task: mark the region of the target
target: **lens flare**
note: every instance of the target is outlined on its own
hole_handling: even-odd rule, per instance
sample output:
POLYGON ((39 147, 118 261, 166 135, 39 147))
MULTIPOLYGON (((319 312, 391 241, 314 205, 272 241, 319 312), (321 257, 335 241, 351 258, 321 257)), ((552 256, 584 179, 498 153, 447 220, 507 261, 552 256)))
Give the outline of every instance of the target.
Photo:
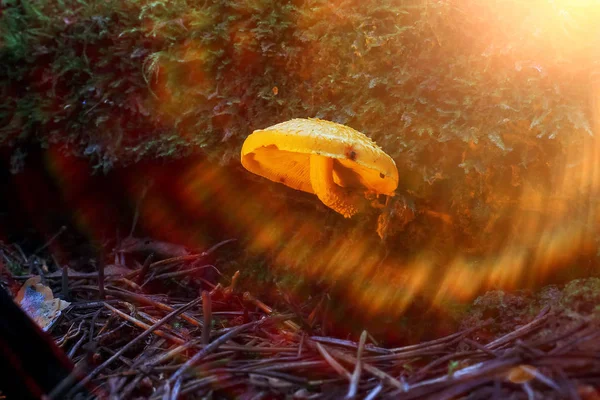
MULTIPOLYGON (((342 285, 347 305, 369 315, 402 315, 418 297, 427 299, 434 307, 442 308, 453 302, 467 302, 488 289, 511 290, 536 286, 560 276, 567 276, 578 260, 596 257, 600 207, 598 199, 600 184, 600 144, 595 136, 587 133, 548 162, 552 188, 523 182, 520 176, 527 171, 527 163, 521 160, 512 164, 512 177, 505 181, 481 178, 486 172, 467 172, 467 179, 480 180, 490 194, 486 197, 471 193, 473 208, 463 211, 466 216, 479 221, 483 235, 493 237, 480 254, 472 254, 471 243, 452 238, 455 247, 442 255, 436 243, 414 250, 410 242, 381 242, 375 233, 375 222, 367 217, 344 221, 326 210, 312 197, 250 175, 232 166, 223 166, 204 160, 151 169, 140 168, 121 180, 125 208, 134 209, 139 202, 139 223, 150 235, 203 250, 216 242, 215 236, 231 234, 241 239, 247 252, 264 256, 269 268, 289 274, 303 280, 342 285), (148 196, 139 201, 150 177, 153 181, 148 196), (412 250, 412 254, 402 257, 401 248, 412 250)), ((540 1, 503 8, 497 5, 497 26, 489 26, 490 32, 516 32, 524 37, 523 48, 514 50, 519 57, 531 51, 529 38, 542 35, 541 43, 548 47, 535 49, 531 58, 559 54, 566 59, 588 59, 593 44, 589 38, 598 36, 597 22, 600 18, 600 7, 596 1, 540 1)), ((183 136, 197 135, 194 118, 178 115, 183 105, 192 102, 199 111, 219 106, 207 99, 219 86, 208 72, 213 50, 201 42, 192 40, 183 43, 166 53, 158 53, 149 59, 146 71, 154 102, 165 126, 181 124, 183 136)), ((104 237, 118 226, 106 210, 112 198, 100 190, 91 190, 85 182, 88 171, 77 159, 62 156, 56 147, 50 147, 48 162, 68 204, 72 205, 78 225, 93 238, 104 237)), ((345 13, 346 2, 340 1, 305 10, 298 17, 298 28, 305 29, 319 25, 316 32, 348 25, 351 17, 345 13)), ((411 212, 401 229, 420 223, 430 224, 451 235, 459 228, 459 219, 449 213, 448 206, 411 212)), ((519 121, 506 125, 505 147, 521 145, 536 146, 532 121, 519 121)), ((590 71, 590 88, 592 132, 600 132, 600 79, 590 71)), ((320 52, 329 51, 325 42, 316 42, 306 53, 314 60, 313 71, 327 70, 320 52)), ((232 34, 233 42, 253 43, 253 33, 240 23, 232 34)), ((464 3, 461 10, 475 18, 479 9, 490 2, 474 1, 464 3)), ((230 114, 225 113, 211 122, 214 127, 225 126, 230 114)), ((465 153, 481 151, 484 145, 471 142, 465 145, 465 153)), ((354 47, 355 63, 350 69, 360 67, 361 42, 354 47)), ((444 172, 435 171, 428 185, 446 179, 444 172)), ((452 199, 436 199, 429 202, 450 204, 452 199)), ((271 85, 268 89, 280 97, 283 92, 271 85)), ((512 68, 518 63, 507 56, 506 64, 512 68)), ((254 63, 250 53, 239 58, 254 63)), ((194 16, 206 22, 208 16, 194 16)), ((149 27, 158 33, 163 27, 149 27)), ((419 238, 420 245, 428 239, 419 238)))

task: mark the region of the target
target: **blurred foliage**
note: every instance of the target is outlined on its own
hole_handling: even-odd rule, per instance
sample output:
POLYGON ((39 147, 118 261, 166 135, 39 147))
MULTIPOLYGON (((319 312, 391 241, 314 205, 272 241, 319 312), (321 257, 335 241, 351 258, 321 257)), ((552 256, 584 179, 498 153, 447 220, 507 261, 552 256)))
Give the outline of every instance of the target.
MULTIPOLYGON (((600 316, 597 305, 599 299, 600 279, 596 278, 574 279, 562 287, 548 285, 536 291, 521 290, 509 293, 501 291, 489 291, 475 299, 462 316, 461 329, 466 329, 476 326, 480 326, 486 321, 494 320, 493 324, 485 328, 481 335, 486 335, 485 329, 493 335, 505 334, 514 331, 515 326, 522 326, 529 322, 545 308, 551 307, 555 314, 554 318, 575 322, 583 320, 597 320, 600 316)), ((540 337, 550 337, 556 333, 555 329, 543 329, 535 334, 540 337)))
MULTIPOLYGON (((27 144, 57 145, 70 152, 90 158, 100 171, 148 157, 179 157, 198 151, 223 164, 238 158, 241 144, 250 131, 295 117, 318 117, 347 124, 374 138, 396 161, 401 172, 401 189, 418 199, 443 200, 454 214, 470 221, 486 221, 495 210, 493 204, 503 204, 529 181, 536 186, 551 185, 551 170, 568 148, 592 133, 588 112, 588 81, 593 62, 590 49, 598 47, 586 34, 595 30, 595 15, 584 8, 564 9, 552 1, 422 0, 340 1, 312 0, 143 0, 0 0, 0 143, 14 148, 14 170, 22 164, 27 144), (510 182, 499 190, 496 182, 510 182)), ((470 228, 458 219, 464 232, 481 230, 481 223, 470 228)))

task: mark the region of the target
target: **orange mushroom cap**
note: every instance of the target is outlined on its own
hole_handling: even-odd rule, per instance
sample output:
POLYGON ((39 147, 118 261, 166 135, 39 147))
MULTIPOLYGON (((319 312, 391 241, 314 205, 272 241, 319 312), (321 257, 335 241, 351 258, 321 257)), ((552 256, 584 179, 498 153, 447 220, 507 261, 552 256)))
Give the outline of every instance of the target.
POLYGON ((393 196, 398 184, 398 172, 394 160, 365 135, 347 126, 328 121, 316 119, 294 119, 263 129, 254 131, 243 144, 241 155, 242 165, 251 172, 298 190, 315 194, 328 206, 348 218, 360 210, 356 194, 372 193, 393 196))

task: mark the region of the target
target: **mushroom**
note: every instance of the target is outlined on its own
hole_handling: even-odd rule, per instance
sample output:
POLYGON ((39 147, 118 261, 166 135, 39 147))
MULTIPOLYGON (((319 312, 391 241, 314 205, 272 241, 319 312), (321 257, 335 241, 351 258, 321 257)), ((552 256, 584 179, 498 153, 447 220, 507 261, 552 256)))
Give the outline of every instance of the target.
POLYGON ((257 130, 247 137, 242 147, 241 158, 242 165, 249 171, 292 188, 317 195, 325 205, 348 218, 360 211, 366 202, 366 196, 379 195, 393 196, 398 183, 398 172, 394 160, 365 135, 345 125, 318 119, 301 119, 297 118, 263 129, 257 130))

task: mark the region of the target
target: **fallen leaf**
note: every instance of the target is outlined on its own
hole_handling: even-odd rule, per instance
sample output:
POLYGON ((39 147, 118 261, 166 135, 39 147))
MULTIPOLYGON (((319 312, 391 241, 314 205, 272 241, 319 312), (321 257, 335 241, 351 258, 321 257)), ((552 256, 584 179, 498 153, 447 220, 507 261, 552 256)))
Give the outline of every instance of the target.
POLYGON ((532 366, 528 365, 521 365, 512 368, 508 371, 507 378, 510 382, 517 384, 525 383, 531 381, 535 376, 536 368, 532 366))
POLYGON ((49 328, 56 319, 61 315, 61 311, 70 305, 70 303, 54 297, 50 288, 42 284, 40 276, 35 276, 27 280, 20 289, 15 300, 26 313, 45 331, 49 328))

